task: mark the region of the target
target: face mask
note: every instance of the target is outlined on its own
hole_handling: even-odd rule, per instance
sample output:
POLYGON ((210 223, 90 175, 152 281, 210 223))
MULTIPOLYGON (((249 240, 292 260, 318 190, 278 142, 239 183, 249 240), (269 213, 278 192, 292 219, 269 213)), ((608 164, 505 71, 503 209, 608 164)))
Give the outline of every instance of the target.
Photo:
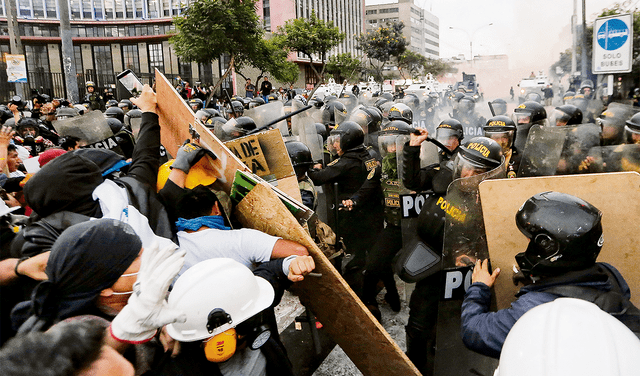
POLYGON ((235 353, 237 345, 237 336, 235 328, 231 328, 210 338, 210 339, 204 342, 204 349, 205 355, 208 361, 217 363, 219 362, 223 362, 231 358, 235 353))

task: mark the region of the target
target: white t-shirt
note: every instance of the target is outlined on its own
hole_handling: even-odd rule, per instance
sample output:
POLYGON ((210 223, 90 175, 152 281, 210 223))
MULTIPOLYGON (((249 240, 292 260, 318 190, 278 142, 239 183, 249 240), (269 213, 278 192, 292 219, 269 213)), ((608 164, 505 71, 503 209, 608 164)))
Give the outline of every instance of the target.
POLYGON ((273 248, 278 238, 253 229, 242 228, 244 229, 231 230, 207 229, 200 231, 190 233, 183 231, 177 233, 178 240, 180 248, 186 251, 185 261, 184 265, 179 274, 180 275, 192 266, 202 261, 213 258, 231 258, 252 269, 254 264, 266 262, 270 261, 273 248))

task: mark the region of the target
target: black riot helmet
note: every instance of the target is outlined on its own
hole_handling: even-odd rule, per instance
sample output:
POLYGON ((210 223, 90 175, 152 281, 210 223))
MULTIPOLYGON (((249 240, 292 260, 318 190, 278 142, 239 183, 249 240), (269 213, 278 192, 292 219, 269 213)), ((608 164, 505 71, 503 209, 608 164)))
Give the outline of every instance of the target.
POLYGON ((582 124, 583 115, 582 111, 577 107, 570 104, 566 104, 555 108, 550 120, 551 125, 560 126, 582 124))
POLYGON ((627 144, 640 144, 640 113, 636 113, 638 114, 633 115, 630 119, 625 122, 625 136, 627 144))
POLYGON ((392 100, 385 98, 379 98, 372 104, 382 112, 384 112, 381 107, 384 104, 388 102, 392 102, 392 100))
POLYGON ((255 97, 250 100, 249 107, 250 109, 258 106, 263 105, 266 103, 262 97, 255 97))
POLYGON ((449 118, 451 119, 446 119, 441 122, 436 129, 436 140, 440 142, 450 150, 453 151, 461 142, 464 137, 463 128, 462 124, 457 119, 449 118))
POLYGON ((594 86, 593 82, 589 79, 583 81, 582 82, 580 86, 580 93, 584 95, 585 98, 590 99, 591 99, 594 90, 594 86))
POLYGON ((314 123, 316 130, 317 134, 321 136, 324 143, 327 139, 329 134, 328 133, 327 127, 324 124, 320 123, 314 123))
POLYGON ((507 113, 507 103, 504 99, 498 98, 499 99, 494 99, 491 103, 494 112, 496 116, 501 115, 506 115, 507 113))
POLYGON ((118 101, 114 99, 109 99, 111 100, 108 100, 105 106, 106 106, 106 108, 114 107, 118 107, 119 106, 119 102, 118 101))
POLYGON ((381 116, 378 117, 379 112, 375 112, 366 107, 362 107, 355 109, 348 120, 355 122, 362 127, 363 131, 367 134, 375 132, 380 130, 381 116))
POLYGON ((524 100, 526 102, 530 101, 539 103, 540 105, 542 102, 542 98, 540 94, 536 92, 530 92, 525 95, 524 100))
POLYGON ((189 101, 189 104, 191 108, 194 112, 196 112, 200 110, 204 107, 204 104, 202 100, 198 98, 194 98, 189 101))
POLYGON ((331 101, 324 105, 322 109, 322 122, 327 125, 332 126, 339 124, 345 119, 347 115, 347 111, 346 107, 343 103, 336 101, 331 101))
POLYGON ((124 123, 124 112, 121 108, 117 107, 111 107, 106 109, 104 113, 105 117, 110 118, 115 118, 119 120, 120 122, 124 123))
POLYGON ((388 119, 392 121, 397 120, 403 121, 409 124, 413 124, 413 112, 409 106, 403 103, 395 103, 389 110, 388 119))
POLYGON ((512 119, 504 115, 498 115, 489 119, 483 128, 484 136, 492 139, 499 143, 501 146, 503 154, 508 152, 508 151, 512 146, 516 136, 516 126, 512 119))
POLYGON ((230 114, 232 114, 235 112, 236 115, 233 116, 241 117, 243 114, 244 110, 244 106, 242 102, 237 100, 232 100, 230 103, 231 106, 230 110, 230 114))
POLYGON ((31 118, 23 118, 18 121, 16 128, 17 134, 21 137, 25 139, 30 138, 34 138, 38 137, 39 133, 39 127, 38 123, 35 119, 31 118))
POLYGON ((601 222, 602 212, 589 203, 577 197, 568 194, 556 192, 546 192, 537 194, 530 198, 521 206, 516 215, 516 224, 519 229, 530 241, 526 251, 516 255, 516 261, 524 274, 536 276, 555 275, 574 270, 580 270, 594 265, 603 243, 603 232, 601 222))
POLYGON ((257 128, 257 127, 253 119, 249 117, 240 116, 240 117, 231 119, 222 125, 222 131, 224 132, 223 141, 226 141, 245 136, 249 132, 257 128))
POLYGON ((474 176, 491 170, 500 166, 502 162, 502 147, 495 141, 486 137, 474 137, 463 146, 461 146, 454 162, 454 169, 453 171, 454 179, 474 176))
POLYGON ((546 111, 540 103, 529 101, 531 102, 524 102, 514 109, 514 112, 512 118, 517 128, 517 134, 514 143, 516 149, 523 150, 527 139, 530 128, 534 125, 545 125, 547 117, 546 111))
POLYGON ((409 135, 415 128, 411 125, 403 121, 399 120, 395 120, 386 124, 380 131, 380 136, 387 135, 409 135))
POLYGON ((324 105, 324 94, 322 93, 315 93, 311 98, 307 104, 312 105, 317 108, 322 108, 324 105))
POLYGON ((109 126, 109 127, 114 135, 121 131, 124 127, 124 123, 119 121, 117 118, 110 117, 106 119, 109 126))
POLYGON ((475 101, 473 97, 471 96, 466 95, 461 97, 458 101, 458 110, 462 112, 462 113, 466 113, 468 114, 473 112, 475 108, 475 101))
POLYGON ((125 113, 130 110, 133 109, 134 106, 132 102, 128 99, 123 99, 118 103, 118 107, 120 107, 125 113))
POLYGON ((308 147, 304 143, 297 141, 287 141, 285 144, 288 154, 294 168, 297 177, 301 177, 305 175, 306 171, 314 164, 311 153, 308 147))
POLYGON ((142 111, 138 109, 133 109, 131 110, 125 114, 124 121, 125 126, 130 130, 131 130, 135 127, 139 128, 141 120, 142 115, 142 111))
POLYGON ((358 147, 363 146, 364 138, 364 133, 361 127, 357 123, 350 121, 346 121, 336 126, 331 132, 327 140, 327 149, 333 154, 341 155, 345 152, 358 147), (339 149, 335 147, 338 145, 339 149))

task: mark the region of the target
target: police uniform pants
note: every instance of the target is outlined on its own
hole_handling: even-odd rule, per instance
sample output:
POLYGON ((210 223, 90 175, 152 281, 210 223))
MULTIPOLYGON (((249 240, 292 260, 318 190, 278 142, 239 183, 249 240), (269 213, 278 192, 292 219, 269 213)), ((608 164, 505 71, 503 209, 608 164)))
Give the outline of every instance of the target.
POLYGON ((374 304, 377 293, 377 284, 379 280, 383 281, 388 293, 397 294, 397 292, 391 263, 395 255, 402 247, 402 236, 401 227, 387 224, 387 227, 383 229, 372 248, 370 249, 365 267, 365 273, 363 291, 363 301, 367 304, 374 304))
POLYGON ((406 327, 407 355, 414 364, 420 370, 423 375, 428 375, 432 374, 435 339, 435 326, 437 321, 438 307, 440 295, 442 291, 442 277, 440 273, 435 273, 417 283, 410 299, 410 316, 406 327))

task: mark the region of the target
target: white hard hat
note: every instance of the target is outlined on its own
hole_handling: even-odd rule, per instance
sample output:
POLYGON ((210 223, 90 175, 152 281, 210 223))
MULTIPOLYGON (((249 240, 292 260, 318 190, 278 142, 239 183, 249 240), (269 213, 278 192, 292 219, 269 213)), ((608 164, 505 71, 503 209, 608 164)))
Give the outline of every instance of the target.
POLYGON ((270 306, 273 302, 275 295, 274 289, 269 282, 262 278, 255 276, 249 268, 234 260, 226 258, 215 258, 200 262, 187 270, 176 281, 168 299, 169 305, 187 313, 187 322, 167 325, 167 332, 173 339, 185 342, 191 342, 206 339, 234 327, 270 306), (214 328, 208 326, 210 315, 216 309, 224 311, 230 321, 214 328))
POLYGON ((501 352, 499 366, 494 376, 567 376, 571 375, 590 376, 600 375, 617 376, 638 375, 640 371, 640 341, 633 332, 617 319, 604 311, 594 304, 580 299, 568 298, 559 298, 554 301, 533 308, 519 319, 508 334, 501 352))

